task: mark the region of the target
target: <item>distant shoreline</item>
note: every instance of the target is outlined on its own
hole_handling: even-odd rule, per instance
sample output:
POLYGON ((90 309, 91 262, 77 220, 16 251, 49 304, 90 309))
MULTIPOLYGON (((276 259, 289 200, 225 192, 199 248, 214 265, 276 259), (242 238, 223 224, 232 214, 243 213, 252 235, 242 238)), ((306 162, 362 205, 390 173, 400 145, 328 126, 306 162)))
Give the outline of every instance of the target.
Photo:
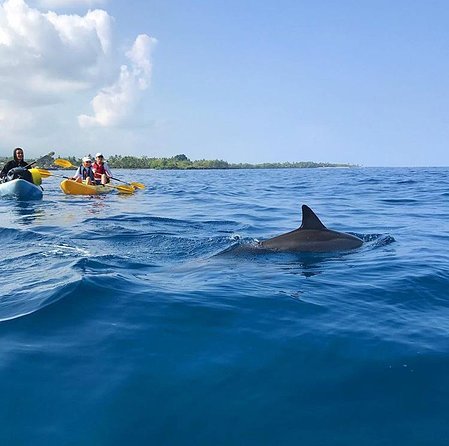
MULTIPOLYGON (((232 163, 222 160, 190 160, 184 153, 170 158, 157 158, 114 155, 107 158, 107 162, 111 168, 138 169, 173 170, 225 170, 248 169, 287 169, 310 168, 356 168, 361 166, 350 164, 306 161, 296 162, 268 163, 260 163, 256 164, 246 163, 232 163)), ((32 162, 37 160, 39 167, 46 168, 51 168, 55 158, 62 158, 66 159, 76 166, 81 165, 81 159, 73 156, 65 157, 59 156, 54 156, 54 152, 43 157, 35 159, 26 159, 27 162, 32 162)), ((4 165, 10 158, 4 157, 0 157, 0 164, 4 165)))
POLYGON ((332 163, 305 161, 299 162, 267 163, 260 163, 256 164, 246 163, 232 163, 222 160, 190 160, 186 155, 182 154, 169 158, 152 158, 144 157, 140 158, 125 156, 111 156, 108 160, 109 166, 117 168, 142 168, 172 170, 199 170, 222 169, 274 169, 297 168, 317 168, 321 167, 332 168, 344 168, 359 167, 354 165, 339 163, 332 163))
MULTIPOLYGON (((347 168, 360 167, 356 165, 337 163, 315 162, 310 161, 273 163, 262 163, 258 164, 242 163, 232 163, 222 160, 190 160, 184 153, 170 158, 157 158, 114 155, 107 157, 108 164, 112 168, 146 169, 167 170, 203 170, 220 169, 224 170, 231 169, 274 169, 297 168, 317 168, 321 167, 330 168, 347 168)), ((81 161, 80 159, 68 158, 73 164, 78 165, 81 161)))
POLYGON ((343 166, 338 165, 338 166, 289 166, 283 167, 265 166, 255 165, 252 167, 244 166, 246 167, 193 167, 189 168, 169 167, 162 167, 158 168, 150 167, 129 167, 119 166, 113 165, 109 163, 110 167, 115 169, 152 170, 194 170, 198 171, 211 170, 270 170, 305 169, 349 169, 362 167, 357 165, 343 166))

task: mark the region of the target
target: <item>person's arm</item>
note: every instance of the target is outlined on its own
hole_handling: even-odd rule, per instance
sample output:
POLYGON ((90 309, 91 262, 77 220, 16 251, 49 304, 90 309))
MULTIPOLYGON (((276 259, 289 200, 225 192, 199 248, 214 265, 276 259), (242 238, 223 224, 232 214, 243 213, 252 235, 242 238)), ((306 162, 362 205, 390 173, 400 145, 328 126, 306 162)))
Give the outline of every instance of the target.
POLYGON ((6 175, 6 171, 7 163, 3 168, 0 173, 0 178, 2 178, 6 175))
POLYGON ((112 178, 113 175, 108 164, 107 163, 106 161, 104 164, 104 166, 106 175, 110 178, 112 178))
POLYGON ((8 172, 11 168, 12 161, 8 161, 3 168, 0 173, 0 178, 2 178, 6 176, 8 172))
POLYGON ((73 177, 71 178, 75 180, 79 178, 82 178, 81 171, 81 167, 78 167, 78 168, 73 177))

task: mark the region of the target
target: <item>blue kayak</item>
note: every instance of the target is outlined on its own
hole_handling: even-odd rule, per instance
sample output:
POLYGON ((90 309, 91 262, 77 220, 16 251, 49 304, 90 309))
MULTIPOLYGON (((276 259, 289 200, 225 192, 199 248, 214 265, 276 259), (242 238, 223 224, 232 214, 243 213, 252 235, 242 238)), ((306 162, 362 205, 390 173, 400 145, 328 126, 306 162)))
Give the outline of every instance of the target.
POLYGON ((14 180, 2 183, 0 183, 0 197, 14 198, 22 200, 34 200, 41 199, 43 195, 42 188, 26 180, 22 179, 14 179, 14 180))

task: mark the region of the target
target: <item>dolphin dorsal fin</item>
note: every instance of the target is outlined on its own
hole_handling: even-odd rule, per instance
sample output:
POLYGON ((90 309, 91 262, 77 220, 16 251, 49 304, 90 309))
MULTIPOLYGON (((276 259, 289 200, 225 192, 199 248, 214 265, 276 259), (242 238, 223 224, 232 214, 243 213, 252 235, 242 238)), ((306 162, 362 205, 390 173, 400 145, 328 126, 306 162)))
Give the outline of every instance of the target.
POLYGON ((321 230, 326 229, 326 228, 313 211, 306 205, 302 205, 302 223, 300 227, 300 229, 306 229, 321 230))

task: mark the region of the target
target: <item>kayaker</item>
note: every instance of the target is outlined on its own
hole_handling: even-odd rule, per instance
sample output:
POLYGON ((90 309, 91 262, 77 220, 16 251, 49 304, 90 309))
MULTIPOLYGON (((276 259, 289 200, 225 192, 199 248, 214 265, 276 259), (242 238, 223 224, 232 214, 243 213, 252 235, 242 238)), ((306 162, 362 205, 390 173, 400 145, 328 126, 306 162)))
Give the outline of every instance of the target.
POLYGON ((15 148, 13 152, 13 160, 8 161, 3 168, 0 173, 0 178, 4 178, 11 169, 18 167, 24 167, 28 166, 28 164, 24 159, 24 153, 22 148, 15 148))
POLYGON ((104 185, 110 182, 110 178, 113 176, 111 171, 102 153, 97 153, 95 156, 95 161, 92 166, 94 173, 95 182, 97 185, 102 184, 104 185))
POLYGON ((82 158, 82 164, 78 168, 74 176, 70 179, 80 182, 84 182, 87 184, 94 184, 95 182, 94 176, 94 172, 92 168, 92 162, 91 157, 87 156, 82 158))

